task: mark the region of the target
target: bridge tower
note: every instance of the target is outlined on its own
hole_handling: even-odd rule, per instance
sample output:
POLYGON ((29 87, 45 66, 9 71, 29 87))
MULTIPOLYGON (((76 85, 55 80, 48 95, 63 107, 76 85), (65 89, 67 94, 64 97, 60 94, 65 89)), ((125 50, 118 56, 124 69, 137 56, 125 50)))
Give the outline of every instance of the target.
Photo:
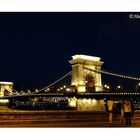
POLYGON ((72 56, 72 60, 69 61, 69 62, 72 66, 72 75, 71 86, 76 88, 76 89, 78 93, 91 92, 99 92, 103 91, 102 83, 101 78, 101 74, 96 72, 87 70, 86 68, 88 68, 96 70, 100 70, 101 69, 101 65, 105 62, 100 61, 101 58, 99 57, 85 55, 79 54, 72 56))
POLYGON ((3 97, 4 95, 5 90, 10 91, 8 92, 12 92, 13 88, 13 82, 6 82, 0 81, 0 97, 3 97))

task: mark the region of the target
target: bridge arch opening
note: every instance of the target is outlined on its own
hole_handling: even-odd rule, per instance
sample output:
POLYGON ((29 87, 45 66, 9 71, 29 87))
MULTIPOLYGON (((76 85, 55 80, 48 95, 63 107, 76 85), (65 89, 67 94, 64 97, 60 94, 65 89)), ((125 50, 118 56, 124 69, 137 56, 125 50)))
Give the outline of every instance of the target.
POLYGON ((86 84, 86 92, 90 92, 88 93, 92 92, 95 92, 95 77, 91 74, 87 74, 85 78, 86 84))

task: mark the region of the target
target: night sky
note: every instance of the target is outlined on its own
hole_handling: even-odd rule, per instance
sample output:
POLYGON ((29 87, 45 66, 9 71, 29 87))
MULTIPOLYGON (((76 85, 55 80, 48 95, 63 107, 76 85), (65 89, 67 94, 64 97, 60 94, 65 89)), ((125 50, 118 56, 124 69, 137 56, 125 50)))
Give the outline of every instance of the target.
MULTIPOLYGON (((27 87, 40 88, 45 86, 51 83, 67 73, 67 72, 71 71, 71 67, 68 61, 72 59, 71 56, 77 54, 83 54, 101 57, 101 60, 105 62, 102 69, 112 72, 133 76, 140 77, 140 19, 136 18, 131 19, 129 16, 130 13, 59 13, 51 13, 0 13, 0 56, 1 60, 0 77, 0 81, 13 81, 15 85, 22 87, 27 87)), ((108 78, 104 78, 104 83, 108 82, 108 78)))

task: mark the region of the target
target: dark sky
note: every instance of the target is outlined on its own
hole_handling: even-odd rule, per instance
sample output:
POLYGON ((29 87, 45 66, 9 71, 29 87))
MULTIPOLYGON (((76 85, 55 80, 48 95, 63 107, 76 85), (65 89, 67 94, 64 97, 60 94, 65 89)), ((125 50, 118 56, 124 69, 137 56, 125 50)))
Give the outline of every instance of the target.
MULTIPOLYGON (((0 81, 13 81, 15 85, 26 87, 26 86, 39 88, 47 85, 52 82, 56 80, 68 72, 71 71, 71 67, 68 61, 71 60, 71 56, 77 54, 84 54, 96 56, 101 57, 104 62, 103 69, 112 72, 140 77, 140 19, 130 19, 129 16, 130 13, 98 13, 93 13, 0 13, 0 56, 1 60, 0 77, 0 81)), ((132 13, 135 14, 140 14, 140 13, 132 13)))

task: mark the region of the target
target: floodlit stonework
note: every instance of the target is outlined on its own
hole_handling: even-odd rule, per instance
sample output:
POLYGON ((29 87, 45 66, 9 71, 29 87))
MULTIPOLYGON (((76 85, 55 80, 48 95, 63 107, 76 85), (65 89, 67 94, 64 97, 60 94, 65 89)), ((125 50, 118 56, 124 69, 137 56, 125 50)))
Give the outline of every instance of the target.
POLYGON ((5 90, 10 91, 8 92, 12 92, 13 88, 13 82, 0 82, 0 97, 3 97, 4 95, 5 90))
POLYGON ((90 68, 96 70, 100 70, 103 63, 103 62, 99 60, 102 58, 98 57, 91 56, 79 54, 77 55, 72 56, 73 59, 68 62, 72 65, 72 77, 71 86, 75 86, 77 88, 77 92, 79 93, 90 92, 99 92, 103 91, 102 83, 101 78, 101 74, 99 73, 93 72, 95 71, 90 71, 84 68, 90 68))

